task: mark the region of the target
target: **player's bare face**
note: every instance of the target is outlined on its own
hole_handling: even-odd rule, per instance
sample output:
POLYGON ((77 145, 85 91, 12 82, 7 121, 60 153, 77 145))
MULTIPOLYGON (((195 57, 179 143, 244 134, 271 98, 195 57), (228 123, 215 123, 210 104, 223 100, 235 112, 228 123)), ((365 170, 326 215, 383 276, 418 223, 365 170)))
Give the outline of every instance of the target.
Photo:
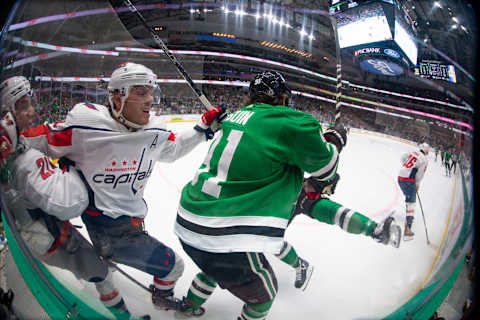
POLYGON ((39 124, 39 119, 38 115, 32 105, 30 96, 24 96, 18 100, 15 104, 15 115, 17 124, 19 131, 23 131, 27 129, 35 126, 39 124))
POLYGON ((135 86, 130 89, 129 95, 125 102, 124 108, 122 113, 125 118, 129 121, 139 125, 144 125, 148 124, 150 115, 150 111, 152 107, 153 103, 153 88, 148 86, 135 86))

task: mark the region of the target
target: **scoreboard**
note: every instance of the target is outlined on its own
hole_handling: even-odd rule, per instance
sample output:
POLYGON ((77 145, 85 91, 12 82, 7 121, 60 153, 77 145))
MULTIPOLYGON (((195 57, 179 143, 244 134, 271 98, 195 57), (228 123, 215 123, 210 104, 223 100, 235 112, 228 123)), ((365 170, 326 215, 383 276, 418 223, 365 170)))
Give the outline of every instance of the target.
POLYGON ((450 81, 448 82, 456 83, 456 79, 455 68, 453 65, 448 65, 435 61, 421 61, 415 68, 415 74, 428 79, 441 80, 450 81))
MULTIPOLYGON (((372 0, 330 0, 330 5, 329 14, 333 14, 344 11, 350 8, 352 8, 364 3, 370 2, 372 0)), ((398 0, 381 0, 381 1, 395 5, 399 8, 399 5, 398 0)))

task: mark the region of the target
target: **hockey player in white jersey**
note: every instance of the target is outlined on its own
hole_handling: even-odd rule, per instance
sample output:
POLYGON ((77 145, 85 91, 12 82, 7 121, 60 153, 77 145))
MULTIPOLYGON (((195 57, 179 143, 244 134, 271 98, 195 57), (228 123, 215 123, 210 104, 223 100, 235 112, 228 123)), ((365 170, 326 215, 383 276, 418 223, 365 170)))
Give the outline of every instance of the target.
POLYGON ((419 146, 419 150, 403 154, 401 157, 401 168, 398 177, 398 183, 405 196, 406 208, 406 221, 404 231, 404 241, 412 240, 414 235, 412 231, 412 226, 414 218, 416 199, 416 195, 427 168, 428 164, 428 160, 426 156, 428 155, 430 147, 427 143, 421 143, 419 146))
POLYGON ((25 242, 33 254, 39 259, 50 265, 69 270, 78 278, 94 283, 102 301, 108 309, 124 312, 128 312, 123 299, 114 285, 106 262, 98 256, 91 244, 70 224, 69 219, 80 216, 88 204, 88 191, 76 170, 61 169, 44 154, 25 145, 20 133, 37 124, 39 119, 32 105, 32 92, 29 81, 20 75, 6 80, 0 85, 1 93, 2 111, 7 111, 0 123, 0 175, 8 208, 13 215, 25 242))
MULTIPOLYGON (((147 205, 143 198, 143 193, 156 161, 165 162, 172 162, 185 155, 201 142, 213 137, 225 112, 223 108, 218 107, 206 112, 194 127, 179 134, 168 131, 163 120, 150 114, 157 77, 150 69, 142 65, 133 63, 124 63, 113 72, 108 85, 109 95, 109 105, 105 106, 91 103, 82 103, 75 105, 67 115, 66 121, 53 127, 42 126, 24 135, 30 142, 54 157, 65 157, 74 162, 89 190, 90 202, 82 217, 94 246, 102 257, 139 269, 153 276, 153 283, 150 287, 152 292, 152 301, 156 308, 165 310, 178 308, 181 300, 174 298, 173 290, 184 269, 184 264, 180 255, 147 233, 144 229, 143 221, 147 213, 147 205)), ((153 214, 166 214, 161 211, 153 214)), ((160 197, 162 191, 158 190, 160 197)))

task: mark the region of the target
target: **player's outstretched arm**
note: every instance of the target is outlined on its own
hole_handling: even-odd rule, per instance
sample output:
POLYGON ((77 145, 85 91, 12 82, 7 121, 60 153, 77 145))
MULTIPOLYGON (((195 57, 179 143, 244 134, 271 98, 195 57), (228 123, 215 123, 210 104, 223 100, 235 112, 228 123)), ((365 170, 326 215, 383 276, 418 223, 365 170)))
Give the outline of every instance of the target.
POLYGON ((398 248, 400 241, 400 228, 395 222, 394 218, 389 215, 385 220, 378 223, 364 215, 327 198, 328 192, 321 193, 319 190, 330 191, 334 192, 336 184, 339 178, 332 180, 330 185, 326 182, 321 186, 323 189, 314 188, 311 178, 305 180, 303 187, 297 202, 294 215, 302 213, 307 215, 321 222, 333 225, 337 225, 343 230, 349 233, 358 234, 363 234, 371 237, 377 241, 384 244, 389 244, 398 248))

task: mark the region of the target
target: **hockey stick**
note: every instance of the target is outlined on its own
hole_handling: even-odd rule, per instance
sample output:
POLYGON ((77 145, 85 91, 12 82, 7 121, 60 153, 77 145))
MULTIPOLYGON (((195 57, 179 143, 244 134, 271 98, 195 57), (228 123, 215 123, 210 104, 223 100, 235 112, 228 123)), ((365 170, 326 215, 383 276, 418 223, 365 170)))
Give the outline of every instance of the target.
MULTIPOLYGON (((207 110, 211 110, 215 108, 213 106, 203 93, 194 83, 183 67, 161 39, 159 35, 155 31, 155 30, 148 25, 146 20, 143 16, 131 2, 130 0, 123 0, 123 2, 128 8, 131 12, 135 13, 143 25, 149 32, 156 44, 160 47, 177 69, 186 81, 189 86, 195 93, 207 110)), ((108 0, 114 8, 115 6, 112 0, 108 0)))
POLYGON ((420 206, 423 218, 425 229, 427 244, 430 245, 430 243, 427 230, 426 221, 424 214, 424 213, 420 197, 419 196, 418 191, 416 191, 420 206))
POLYGON ((108 264, 118 271, 123 275, 136 284, 145 290, 149 292, 151 292, 151 291, 148 287, 141 283, 126 272, 120 268, 117 264, 112 261, 107 259, 108 264))

